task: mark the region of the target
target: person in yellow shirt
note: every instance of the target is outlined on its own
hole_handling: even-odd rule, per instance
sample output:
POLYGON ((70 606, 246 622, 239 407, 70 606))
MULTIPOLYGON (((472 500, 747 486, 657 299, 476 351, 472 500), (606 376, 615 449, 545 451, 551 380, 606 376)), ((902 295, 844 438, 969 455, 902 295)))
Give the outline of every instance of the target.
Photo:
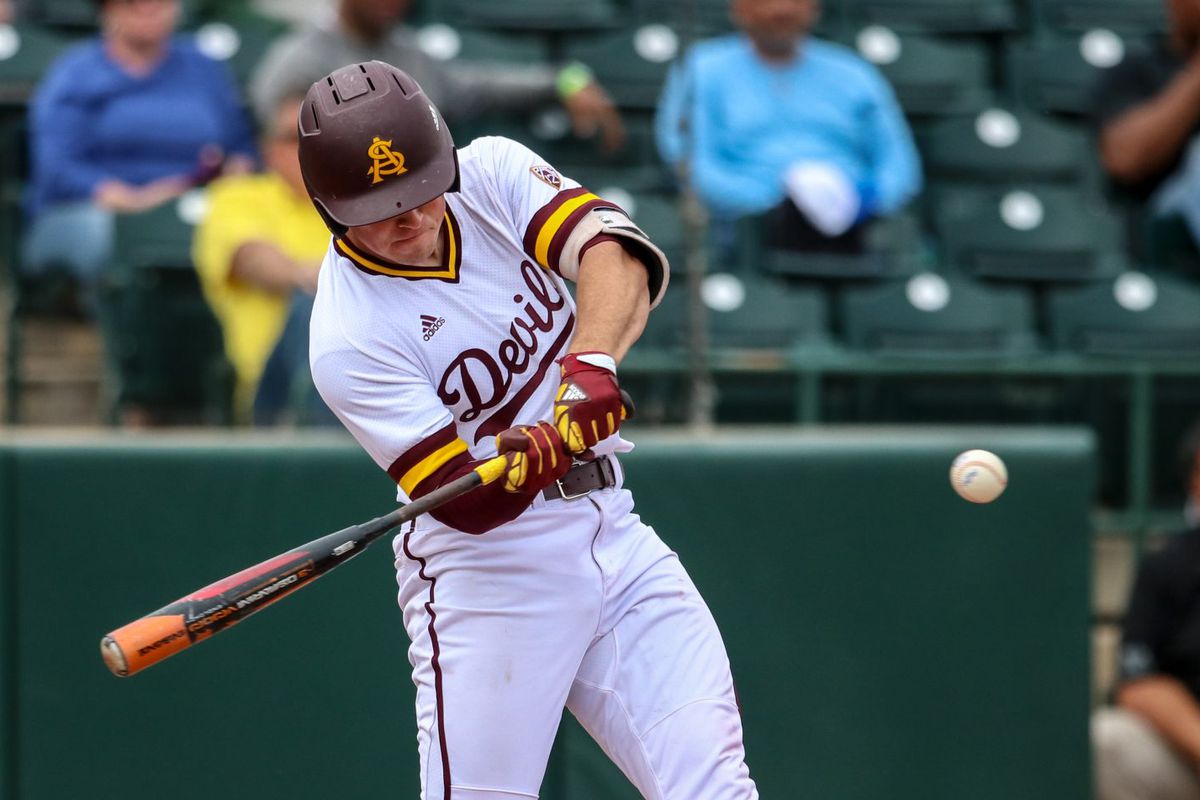
POLYGON ((301 98, 282 100, 262 134, 261 148, 265 172, 218 179, 209 188, 209 211, 195 233, 193 256, 205 295, 223 329, 226 353, 236 373, 235 411, 239 420, 272 425, 285 412, 298 381, 307 381, 307 313, 316 290, 319 267, 329 245, 329 232, 308 199, 299 168, 297 121, 301 98))

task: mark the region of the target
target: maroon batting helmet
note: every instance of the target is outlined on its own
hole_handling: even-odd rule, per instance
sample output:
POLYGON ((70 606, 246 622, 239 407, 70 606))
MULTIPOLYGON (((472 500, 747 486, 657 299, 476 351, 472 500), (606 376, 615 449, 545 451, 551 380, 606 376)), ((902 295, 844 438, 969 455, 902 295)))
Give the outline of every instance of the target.
POLYGON ((310 86, 301 109, 299 159, 308 194, 331 231, 341 236, 346 228, 379 222, 418 207, 449 191, 457 191, 459 178, 458 161, 451 134, 437 109, 410 75, 379 60, 342 67, 310 86))

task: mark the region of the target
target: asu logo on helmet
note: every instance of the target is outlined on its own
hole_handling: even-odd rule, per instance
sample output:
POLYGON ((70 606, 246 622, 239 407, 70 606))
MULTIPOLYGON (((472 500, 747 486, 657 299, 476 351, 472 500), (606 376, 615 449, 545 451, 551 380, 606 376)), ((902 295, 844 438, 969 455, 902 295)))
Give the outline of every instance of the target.
POLYGON ((381 183, 384 177, 403 174, 408 171, 405 167, 405 156, 392 150, 392 140, 383 140, 376 135, 368 150, 368 156, 372 159, 373 163, 367 173, 373 176, 372 185, 381 183))

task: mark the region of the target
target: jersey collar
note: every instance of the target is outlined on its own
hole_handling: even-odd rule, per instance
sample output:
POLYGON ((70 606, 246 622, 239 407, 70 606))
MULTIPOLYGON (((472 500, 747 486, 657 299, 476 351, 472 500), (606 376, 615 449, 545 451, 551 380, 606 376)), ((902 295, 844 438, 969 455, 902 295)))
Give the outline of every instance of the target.
POLYGON ((441 234, 443 245, 443 259, 441 265, 423 266, 405 265, 381 259, 357 248, 347 239, 339 237, 334 238, 334 245, 338 253, 349 260, 355 267, 369 274, 414 280, 425 279, 436 279, 454 283, 458 282, 462 256, 462 243, 459 225, 447 203, 441 234))

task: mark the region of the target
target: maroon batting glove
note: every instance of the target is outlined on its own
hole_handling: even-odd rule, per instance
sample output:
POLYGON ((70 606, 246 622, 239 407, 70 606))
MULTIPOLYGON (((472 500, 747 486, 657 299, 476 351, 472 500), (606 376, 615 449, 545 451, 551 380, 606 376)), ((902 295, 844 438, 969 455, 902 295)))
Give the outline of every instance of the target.
POLYGON ((534 496, 565 475, 571 466, 572 460, 563 447, 563 443, 556 429, 548 422, 543 421, 534 426, 519 426, 508 429, 497 435, 496 441, 498 453, 509 457, 502 486, 507 492, 534 496))
POLYGON ((616 376, 616 364, 611 355, 593 351, 569 354, 560 360, 562 379, 556 398, 553 413, 555 426, 569 453, 576 455, 583 454, 600 441, 616 433, 625 417, 625 413, 616 376))

